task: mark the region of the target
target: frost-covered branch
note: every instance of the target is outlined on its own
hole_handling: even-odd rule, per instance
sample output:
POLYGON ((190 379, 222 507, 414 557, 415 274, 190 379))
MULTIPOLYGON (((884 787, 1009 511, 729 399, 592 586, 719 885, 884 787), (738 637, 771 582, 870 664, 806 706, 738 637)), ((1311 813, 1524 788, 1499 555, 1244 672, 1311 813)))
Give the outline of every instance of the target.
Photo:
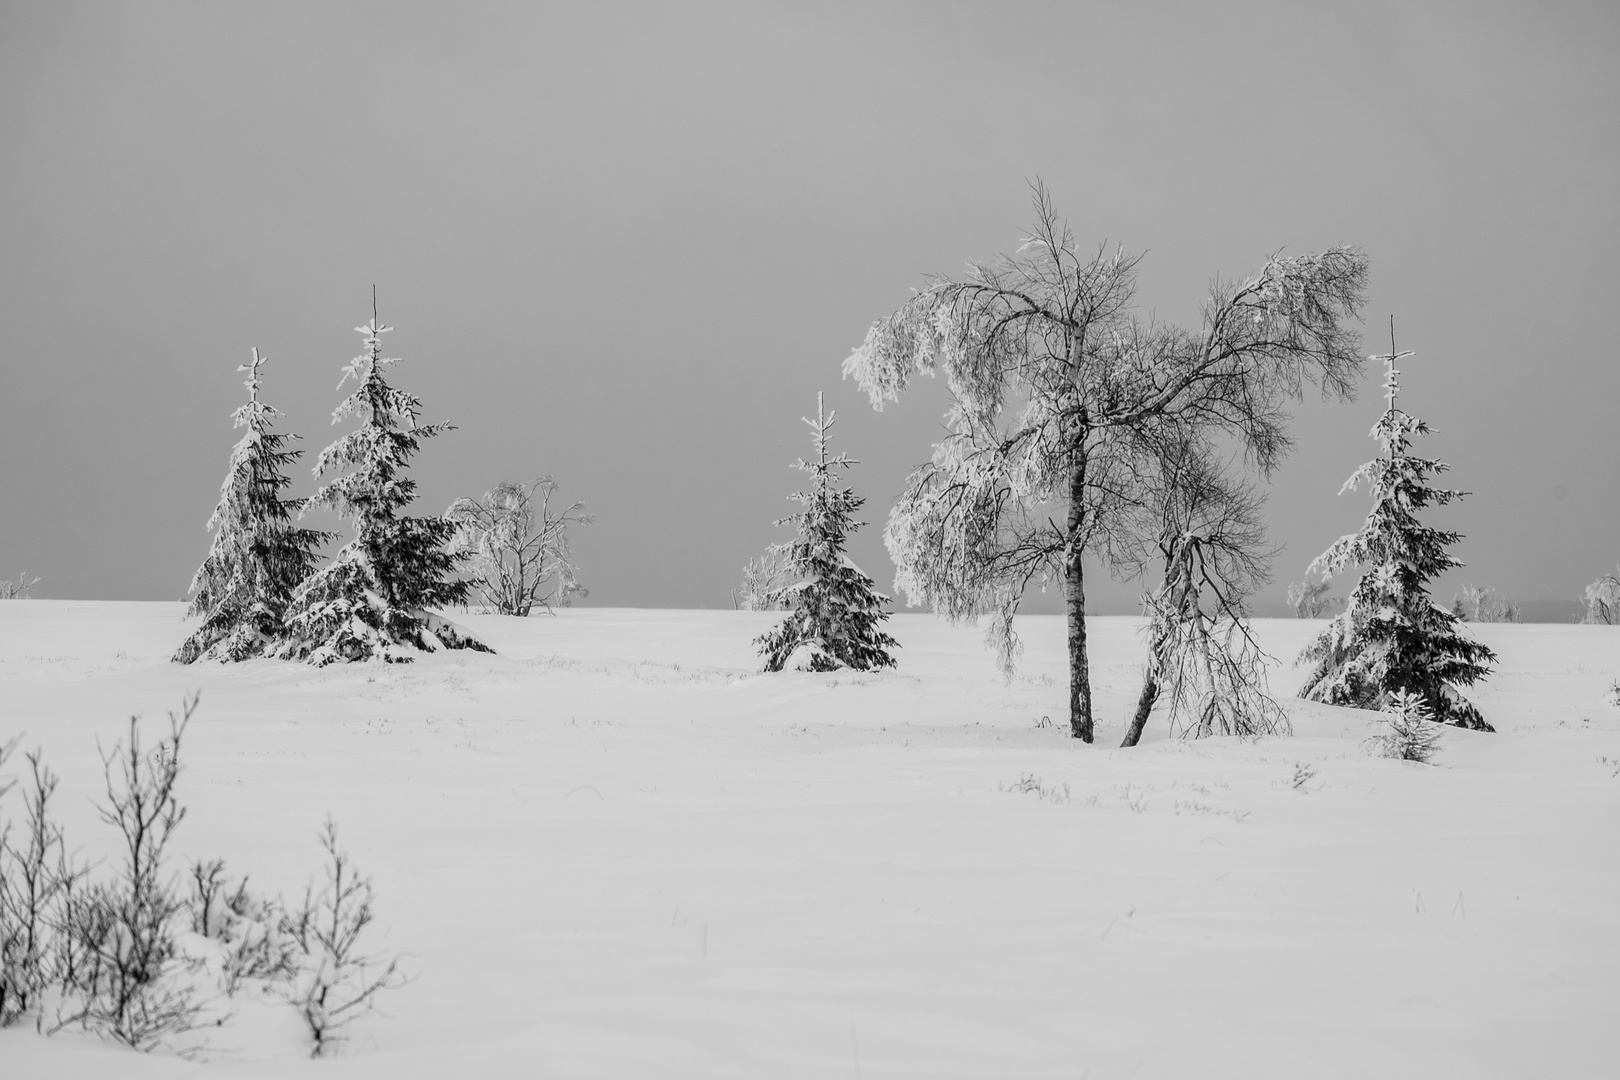
POLYGON ((458 526, 450 551, 468 554, 467 575, 492 609, 503 614, 527 617, 536 606, 549 613, 555 606, 567 606, 575 596, 588 596, 588 591, 578 584, 567 531, 571 525, 587 525, 594 521, 582 502, 574 502, 557 511, 553 504, 558 483, 547 475, 526 484, 503 482, 478 500, 464 498, 454 501, 445 516, 458 526))
POLYGON ((1366 284, 1366 259, 1350 247, 1269 261, 1255 278, 1214 286, 1197 332, 1144 320, 1135 313, 1137 257, 1105 245, 1083 254, 1040 183, 1035 188, 1036 224, 1015 254, 970 264, 964 279, 935 278, 898 310, 875 323, 843 365, 877 408, 899 396, 917 375, 942 375, 953 400, 931 463, 914 471, 884 530, 903 594, 955 620, 995 612, 1002 626, 991 639, 1003 644, 1023 591, 1032 582, 1063 582, 1069 626, 1071 731, 1082 740, 1093 737, 1084 623, 1084 556, 1092 555, 1116 572, 1129 541, 1126 522, 1147 501, 1138 470, 1166 428, 1239 444, 1249 466, 1268 474, 1289 447, 1287 404, 1315 384, 1328 397, 1350 397, 1363 362, 1354 326, 1366 284))

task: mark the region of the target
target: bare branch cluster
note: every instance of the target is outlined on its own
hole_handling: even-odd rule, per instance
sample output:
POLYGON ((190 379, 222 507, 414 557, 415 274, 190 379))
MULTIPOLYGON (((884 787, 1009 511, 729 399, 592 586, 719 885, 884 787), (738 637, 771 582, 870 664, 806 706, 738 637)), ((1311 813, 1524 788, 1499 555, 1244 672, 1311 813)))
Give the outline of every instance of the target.
POLYGON ((249 889, 247 876, 233 881, 227 874, 224 859, 197 860, 190 869, 192 892, 187 904, 193 932, 216 943, 216 979, 227 997, 233 997, 250 982, 273 986, 290 980, 297 972, 300 955, 288 927, 289 919, 279 899, 264 897, 249 889))
POLYGON ((1519 622, 1521 615, 1518 606, 1507 602, 1496 588, 1466 585, 1454 596, 1452 611, 1461 621, 1486 622, 1519 622))
MULTIPOLYGON (((12 821, 0 817, 0 1027, 10 1026, 39 1006, 43 996, 55 980, 54 919, 62 886, 57 863, 64 857, 60 831, 50 822, 49 805, 59 782, 36 751, 27 755, 33 786, 27 793, 20 843, 12 838, 12 821)), ((0 769, 15 754, 17 739, 0 746, 0 769)), ((0 780, 0 801, 16 784, 0 780)))
POLYGON ((1122 745, 1135 745, 1155 705, 1163 704, 1172 734, 1195 738, 1213 735, 1256 736, 1288 732, 1288 719, 1269 691, 1265 653, 1257 646, 1248 626, 1247 598, 1269 579, 1269 551, 1260 517, 1263 500, 1251 484, 1239 482, 1223 467, 1211 445, 1188 441, 1164 445, 1153 472, 1144 478, 1148 499, 1131 533, 1137 542, 1121 554, 1127 565, 1144 568, 1150 560, 1162 566, 1161 585, 1144 597, 1149 648, 1137 709, 1122 745))
POLYGON ((785 610, 787 606, 783 591, 793 580, 791 569, 787 564, 783 545, 772 545, 764 554, 751 560, 744 566, 742 583, 731 594, 734 610, 753 611, 768 611, 785 610))
MULTIPOLYGON (((121 835, 123 854, 111 879, 97 881, 73 859, 49 810, 58 782, 37 751, 26 756, 31 774, 21 832, 0 816, 0 1028, 30 1019, 47 1036, 73 1026, 146 1052, 162 1047, 188 1057, 207 1048, 191 1032, 225 1016, 222 1005, 249 984, 295 1004, 310 1031, 313 1054, 328 1053, 343 1041, 338 1032, 373 1007, 376 993, 404 984, 398 958, 361 952, 360 935, 374 920, 374 889, 337 845, 336 827, 329 819, 321 837, 329 859, 325 888, 308 888, 298 909, 258 894, 226 875, 224 860, 198 861, 190 867, 190 896, 181 896, 164 856, 187 811, 177 796, 183 736, 198 703, 193 695, 155 746, 144 741, 138 720, 131 719, 128 737, 102 753, 106 791, 97 813, 121 835)), ((15 755, 16 739, 0 746, 0 769, 15 755)), ((0 808, 16 783, 0 778, 0 808)))
POLYGON ((19 574, 18 580, 14 582, 7 580, 0 580, 0 600, 27 598, 32 587, 38 584, 41 579, 37 577, 29 578, 28 573, 24 571, 19 574))
POLYGON ((322 845, 327 855, 325 886, 317 893, 308 888, 302 906, 285 921, 286 930, 304 958, 290 982, 277 991, 300 1012, 313 1041, 312 1058, 329 1054, 346 1039, 342 1031, 357 1018, 375 1009, 376 994, 405 985, 406 979, 399 969, 399 957, 363 952, 359 938, 374 919, 374 891, 370 879, 358 873, 349 855, 339 847, 336 825, 329 817, 322 831, 322 845))
POLYGON ((1297 618, 1306 619, 1316 619, 1336 613, 1343 608, 1344 600, 1328 595, 1332 584, 1326 579, 1314 582, 1308 581, 1289 585, 1287 591, 1287 604, 1297 618))
POLYGON ((591 524, 594 519, 578 501, 556 510, 557 481, 546 475, 526 484, 502 482, 480 499, 458 498, 445 514, 457 527, 449 550, 467 555, 466 572, 488 605, 500 614, 528 616, 536 606, 547 612, 589 594, 577 581, 578 568, 572 561, 567 530, 570 526, 591 524))
POLYGON ((73 1024, 146 1052, 162 1046, 184 1051, 175 1041, 196 1027, 204 1006, 185 974, 191 965, 177 947, 175 922, 184 905, 165 870, 166 849, 187 812, 176 795, 183 736, 199 701, 195 695, 185 700, 180 715, 169 714, 169 735, 151 747, 143 742, 138 718, 131 717, 127 738, 102 751, 105 794, 97 815, 120 834, 123 851, 117 873, 108 881, 90 883, 84 870, 71 867, 58 876, 56 975, 61 989, 50 1019, 40 1018, 42 1027, 51 1033, 73 1024))

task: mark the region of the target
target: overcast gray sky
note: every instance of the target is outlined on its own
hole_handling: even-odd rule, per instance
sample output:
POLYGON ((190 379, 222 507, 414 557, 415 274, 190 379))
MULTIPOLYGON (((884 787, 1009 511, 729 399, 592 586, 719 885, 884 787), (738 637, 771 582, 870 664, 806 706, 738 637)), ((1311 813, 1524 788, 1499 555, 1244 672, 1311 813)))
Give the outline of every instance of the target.
MULTIPOLYGON (((269 354, 264 392, 313 456, 335 433, 328 418, 376 283, 398 384, 424 398, 427 418, 460 424, 417 459, 424 514, 501 481, 551 473, 599 516, 576 542, 592 605, 727 607, 742 564, 775 538, 818 389, 840 413, 834 446, 863 460, 852 479, 870 505, 853 554, 886 588, 893 579, 879 527, 910 466, 927 458, 944 403, 937 385, 878 415, 840 374, 840 361, 924 277, 1015 246, 1030 218, 1027 180, 1041 176, 1080 238, 1145 250, 1141 298, 1162 320, 1191 321, 1212 276, 1257 272, 1270 252, 1355 243, 1372 259, 1367 350, 1382 349, 1391 312, 1409 349, 1403 403, 1437 429, 1425 445, 1474 496, 1436 520, 1468 534, 1440 598, 1469 581, 1524 599, 1568 599, 1620 559, 1620 384, 1611 317, 1620 288, 1620 5, 1590 4, 481 5, 0 3, 0 575, 39 574, 38 597, 178 599, 204 553, 250 347, 269 354)), ((1335 495, 1344 477, 1373 453, 1378 381, 1371 372, 1359 404, 1300 409, 1297 450, 1273 483, 1269 526, 1282 551, 1273 594, 1367 511, 1365 495, 1335 495)), ((1136 585, 1091 588, 1100 610, 1131 610, 1136 585)))

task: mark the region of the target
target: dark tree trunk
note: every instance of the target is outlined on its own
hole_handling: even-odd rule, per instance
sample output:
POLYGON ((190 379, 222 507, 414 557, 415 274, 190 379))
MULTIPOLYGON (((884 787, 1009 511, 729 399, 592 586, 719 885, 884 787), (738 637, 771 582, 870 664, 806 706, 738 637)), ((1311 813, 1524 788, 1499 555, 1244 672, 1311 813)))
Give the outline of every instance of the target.
POLYGON ((1151 667, 1144 675, 1144 679, 1134 717, 1120 747, 1134 747, 1139 741, 1159 693, 1160 689, 1155 671, 1151 667))
POLYGON ((1090 744, 1094 736, 1086 636, 1083 564, 1084 536, 1085 459, 1082 452, 1070 478, 1067 550, 1065 554, 1065 584, 1070 683, 1070 719, 1072 736, 1090 744))

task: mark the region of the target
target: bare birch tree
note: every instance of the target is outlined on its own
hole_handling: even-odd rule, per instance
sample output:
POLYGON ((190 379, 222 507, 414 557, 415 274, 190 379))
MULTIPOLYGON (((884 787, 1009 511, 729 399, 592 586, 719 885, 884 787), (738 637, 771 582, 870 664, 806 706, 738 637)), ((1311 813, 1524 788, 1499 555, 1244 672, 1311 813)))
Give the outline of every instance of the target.
POLYGON ((449 550, 468 555, 468 577, 490 606, 503 615, 528 616, 536 605, 549 613, 555 606, 567 606, 574 597, 588 594, 575 578, 579 568, 572 561, 567 531, 570 525, 588 525, 594 520, 580 501, 557 510, 556 481, 547 475, 526 484, 502 482, 480 500, 458 498, 448 509, 445 516, 458 526, 449 550))
POLYGON ((1143 502, 1132 464, 1141 458, 1140 436, 1167 421, 1239 441, 1249 463, 1267 475, 1289 448, 1287 402, 1313 383, 1327 396, 1350 399, 1363 362, 1353 322, 1362 304, 1367 270, 1365 256, 1345 246, 1291 258, 1272 257, 1257 276, 1234 282, 1216 280, 1196 331, 1140 319, 1135 309, 1137 258, 1105 247, 1085 256, 1037 182, 1034 230, 1014 254, 971 264, 963 280, 935 277, 899 310, 875 323, 844 366, 878 407, 897 398, 917 375, 943 372, 954 401, 931 461, 915 470, 889 518, 884 537, 898 568, 897 585, 912 605, 927 604, 954 621, 994 614, 990 637, 1007 667, 1019 648, 1010 628, 1024 591, 1036 581, 1063 585, 1068 629, 1071 732, 1091 742, 1094 724, 1087 657, 1083 557, 1090 552, 1111 564, 1127 511, 1143 502))

